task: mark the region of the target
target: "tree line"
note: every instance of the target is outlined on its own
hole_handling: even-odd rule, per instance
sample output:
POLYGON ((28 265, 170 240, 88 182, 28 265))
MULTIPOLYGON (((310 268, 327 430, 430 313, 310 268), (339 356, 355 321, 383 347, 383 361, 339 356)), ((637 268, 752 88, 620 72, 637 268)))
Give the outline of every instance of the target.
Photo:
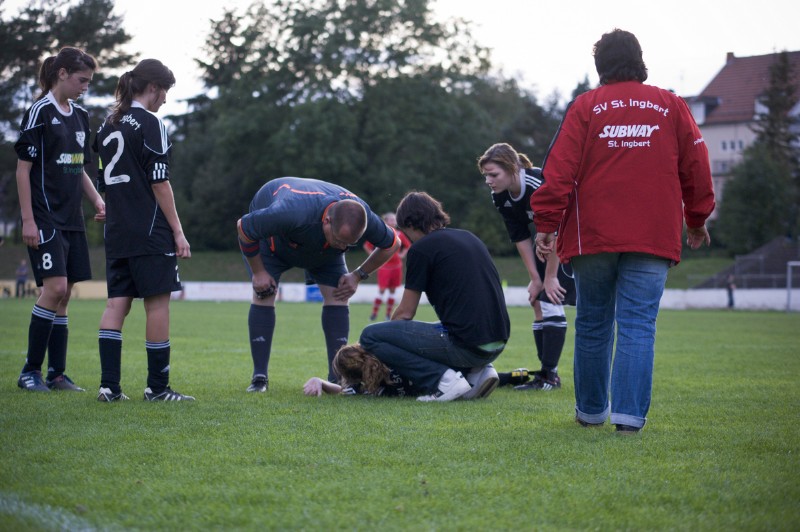
MULTIPOLYGON (((494 142, 508 142, 539 165, 565 111, 557 93, 542 101, 512 78, 493 73, 489 51, 472 37, 470 22, 458 19, 435 20, 428 0, 276 0, 268 5, 259 1, 240 11, 228 9, 212 23, 197 62, 203 73, 204 91, 190 100, 187 114, 168 117, 173 145, 171 177, 183 223, 195 249, 236 249, 234 223, 248 208, 251 197, 265 181, 282 176, 310 177, 340 183, 365 199, 377 213, 392 210, 408 190, 425 190, 441 200, 456 226, 474 231, 496 255, 514 252, 475 163, 478 157, 494 142)), ((0 211, 6 220, 19 218, 14 173, 16 158, 12 147, 22 113, 33 101, 39 62, 65 44, 78 46, 97 57, 102 68, 92 82, 92 120, 100 125, 117 79, 102 73, 131 68, 137 58, 123 51, 130 40, 120 17, 112 15, 114 0, 35 0, 13 17, 3 13, 0 40, 0 120, 5 144, 0 157, 0 211)), ((571 97, 591 88, 587 79, 576 87, 571 97)), ((90 237, 99 245, 102 233, 95 227, 90 237)), ((779 186, 796 186, 796 175, 779 186)), ((737 188, 729 185, 726 202, 737 188)))

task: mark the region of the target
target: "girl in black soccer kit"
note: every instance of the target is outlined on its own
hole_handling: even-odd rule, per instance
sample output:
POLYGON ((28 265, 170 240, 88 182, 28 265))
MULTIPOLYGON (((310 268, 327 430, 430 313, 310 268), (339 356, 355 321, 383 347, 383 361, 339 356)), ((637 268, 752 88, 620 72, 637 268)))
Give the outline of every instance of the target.
POLYGON ((384 364, 376 357, 369 353, 356 343, 342 346, 335 355, 332 364, 334 372, 341 382, 335 383, 314 376, 306 382, 303 389, 305 395, 312 396, 320 396, 324 394, 359 395, 370 395, 376 397, 414 397, 424 394, 424 390, 415 387, 412 382, 384 364))
POLYGON ((89 146, 90 130, 88 112, 73 102, 87 90, 97 65, 95 59, 77 48, 65 47, 55 56, 48 57, 42 64, 39 75, 40 95, 24 116, 15 148, 18 158, 16 177, 21 212, 23 241, 27 246, 36 283, 42 290, 33 308, 29 330, 27 358, 17 383, 22 390, 35 391, 63 390, 82 391, 65 373, 68 332, 67 308, 74 283, 92 278, 81 201, 84 193, 96 209, 95 220, 104 220, 106 206, 83 167, 92 161, 89 146), (43 380, 41 371, 46 352, 48 356, 47 378, 43 380))
POLYGON ((178 401, 195 399, 169 389, 170 352, 169 329, 169 306, 171 292, 181 290, 176 257, 189 258, 191 253, 178 216, 169 179, 169 152, 171 147, 164 124, 154 114, 165 103, 167 92, 176 82, 173 73, 157 59, 146 59, 120 77, 116 91, 116 101, 111 114, 100 127, 94 145, 101 161, 97 188, 104 192, 107 204, 105 239, 108 301, 99 326, 99 348, 101 364, 101 381, 97 401, 108 402, 128 399, 120 387, 121 370, 122 328, 134 298, 143 298, 146 315, 146 349, 148 361, 147 387, 143 399, 150 401, 178 401))
POLYGON ((510 238, 515 245, 528 271, 531 281, 528 286, 529 300, 534 309, 533 334, 541 370, 533 373, 533 381, 515 386, 516 390, 537 390, 548 391, 560 388, 561 382, 557 370, 566 335, 567 323, 562 303, 567 302, 574 305, 574 282, 559 263, 554 252, 545 265, 535 256, 530 227, 533 217, 530 201, 531 196, 542 183, 541 170, 534 167, 528 158, 506 143, 492 145, 478 160, 478 166, 492 192, 493 203, 503 218, 510 238))

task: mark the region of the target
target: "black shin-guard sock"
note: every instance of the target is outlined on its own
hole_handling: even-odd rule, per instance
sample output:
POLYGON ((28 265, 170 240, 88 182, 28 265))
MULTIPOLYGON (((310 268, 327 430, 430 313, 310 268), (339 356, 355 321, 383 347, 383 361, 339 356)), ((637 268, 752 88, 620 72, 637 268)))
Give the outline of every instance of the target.
POLYGON ((566 319, 561 321, 546 322, 543 331, 542 369, 552 372, 557 370, 558 365, 565 341, 567 329, 566 319))
POLYGON ((336 382, 337 378, 333 371, 332 365, 333 359, 340 348, 347 343, 349 334, 349 307, 337 305, 324 305, 322 308, 322 326, 325 338, 328 360, 328 380, 331 382, 336 382))
POLYGON ((53 325, 48 343, 48 366, 47 379, 51 381, 57 377, 64 374, 66 366, 68 335, 68 317, 66 316, 56 316, 53 322, 53 325))
POLYGON ((22 372, 41 371, 42 365, 44 361, 55 316, 55 312, 34 304, 29 328, 27 357, 22 372))
POLYGON ((539 320, 532 323, 532 330, 536 349, 537 357, 540 363, 542 362, 543 342, 543 321, 539 320))
POLYGON ((157 394, 162 392, 169 386, 170 356, 170 342, 168 340, 161 342, 146 342, 146 347, 148 363, 148 370, 147 385, 153 393, 157 394))
POLYGON ((275 307, 269 306, 251 305, 248 317, 248 323, 251 355, 253 362, 253 375, 265 375, 268 379, 268 368, 271 351, 271 347, 276 321, 275 307))
POLYGON ((121 366, 122 332, 117 330, 100 329, 98 334, 99 350, 101 369, 101 387, 108 388, 115 394, 121 393, 121 366))

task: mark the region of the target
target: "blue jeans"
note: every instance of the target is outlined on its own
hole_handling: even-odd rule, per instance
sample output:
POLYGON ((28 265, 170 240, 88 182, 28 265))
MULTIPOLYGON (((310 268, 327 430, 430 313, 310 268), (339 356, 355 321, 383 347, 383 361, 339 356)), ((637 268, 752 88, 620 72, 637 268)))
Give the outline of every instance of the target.
POLYGON ((651 400, 656 320, 670 262, 666 259, 642 253, 603 253, 572 258, 577 290, 577 313, 575 321, 574 377, 577 418, 590 423, 603 423, 610 413, 612 424, 622 424, 640 428, 644 426, 651 400), (615 335, 617 348, 614 354, 615 335))
POLYGON ((460 370, 489 364, 498 356, 499 352, 483 355, 477 354, 471 350, 454 344, 444 326, 439 322, 426 322, 407 320, 395 320, 370 324, 363 330, 359 341, 362 347, 402 376, 411 380, 415 387, 428 393, 436 392, 441 376, 449 369, 460 370))

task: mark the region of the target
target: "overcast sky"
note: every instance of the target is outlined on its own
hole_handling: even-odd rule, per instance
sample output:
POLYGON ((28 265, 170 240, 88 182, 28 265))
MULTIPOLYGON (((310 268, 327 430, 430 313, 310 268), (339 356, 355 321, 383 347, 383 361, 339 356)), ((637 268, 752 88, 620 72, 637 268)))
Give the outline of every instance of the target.
MULTIPOLYGON (((640 0, 549 0, 434 0, 432 4, 439 19, 457 16, 472 21, 475 27, 474 36, 479 43, 492 49, 493 63, 507 75, 521 80, 523 87, 532 88, 541 100, 558 90, 564 100, 587 74, 593 86, 598 81, 591 54, 593 44, 604 33, 616 27, 633 32, 640 39, 649 73, 649 83, 673 90, 684 97, 698 94, 724 65, 727 52, 733 52, 737 56, 762 55, 784 50, 800 51, 800 3, 795 0, 674 0, 666 2, 651 2, 640 0)), ((196 95, 202 89, 194 62, 209 30, 211 19, 218 19, 224 7, 249 6, 253 0, 194 1, 146 0, 116 0, 115 12, 124 16, 126 30, 134 37, 130 48, 141 56, 159 58, 175 72, 178 81, 161 113, 166 114, 183 111, 178 100, 196 95)), ((7 0, 2 4, 7 14, 14 12, 23 1, 7 0)))

